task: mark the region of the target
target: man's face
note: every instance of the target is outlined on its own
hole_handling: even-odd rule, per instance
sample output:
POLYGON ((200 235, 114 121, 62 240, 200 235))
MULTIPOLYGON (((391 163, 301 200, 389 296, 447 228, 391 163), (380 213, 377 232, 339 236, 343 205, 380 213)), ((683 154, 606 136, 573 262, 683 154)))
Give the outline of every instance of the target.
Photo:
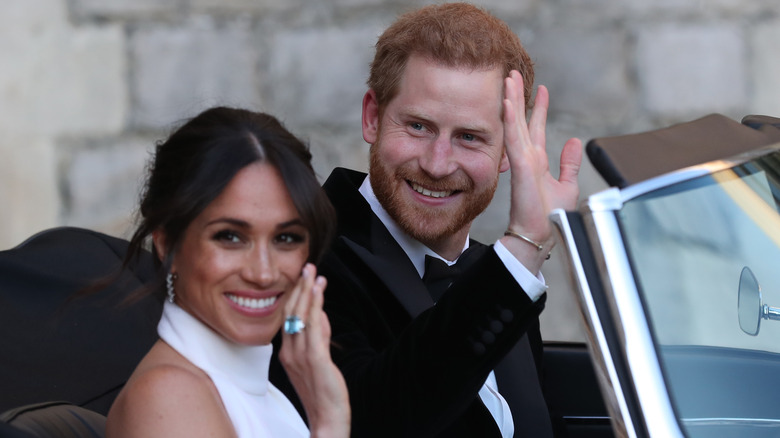
POLYGON ((461 70, 444 67, 418 56, 411 56, 401 79, 398 93, 387 105, 380 120, 372 90, 364 97, 364 139, 372 144, 370 155, 370 171, 371 183, 378 199, 391 216, 409 235, 431 247, 439 246, 453 239, 463 240, 472 222, 489 204, 497 186, 499 173, 508 169, 508 162, 504 154, 501 106, 503 95, 503 76, 500 69, 486 70, 461 70))

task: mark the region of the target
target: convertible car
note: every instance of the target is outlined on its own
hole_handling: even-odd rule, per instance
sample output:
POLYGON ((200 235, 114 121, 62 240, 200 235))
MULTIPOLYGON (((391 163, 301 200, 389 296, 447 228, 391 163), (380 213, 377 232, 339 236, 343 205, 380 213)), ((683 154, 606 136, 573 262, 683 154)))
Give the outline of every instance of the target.
MULTIPOLYGON (((571 288, 577 292, 588 335, 588 344, 547 343, 544 352, 543 384, 557 436, 569 438, 626 437, 780 437, 780 321, 780 270, 780 125, 780 119, 751 115, 738 122, 717 114, 651 132, 590 140, 587 155, 611 188, 588 197, 576 211, 553 211, 552 218, 571 266, 571 288)), ((101 437, 107 411, 137 363, 154 342, 162 304, 152 297, 138 298, 137 290, 154 276, 150 256, 136 261, 120 276, 115 275, 128 245, 124 240, 83 229, 65 227, 45 231, 0 254, 0 437, 101 437)))
POLYGON ((588 197, 575 212, 555 211, 552 216, 569 256, 573 282, 588 329, 588 344, 615 435, 631 437, 780 437, 780 322, 780 308, 780 277, 780 119, 763 116, 748 116, 738 123, 718 114, 648 133, 592 140, 587 144, 588 157, 612 188, 588 197))

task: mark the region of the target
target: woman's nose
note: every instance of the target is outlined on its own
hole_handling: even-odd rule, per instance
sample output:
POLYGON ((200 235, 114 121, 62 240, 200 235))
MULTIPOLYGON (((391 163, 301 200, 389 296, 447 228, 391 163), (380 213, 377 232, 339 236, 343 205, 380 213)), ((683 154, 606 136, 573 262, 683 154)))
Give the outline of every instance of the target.
POLYGON ((279 274, 276 265, 274 256, 271 250, 265 245, 260 245, 252 251, 252 256, 248 258, 244 271, 248 281, 256 284, 262 287, 266 287, 272 285, 277 279, 279 274))

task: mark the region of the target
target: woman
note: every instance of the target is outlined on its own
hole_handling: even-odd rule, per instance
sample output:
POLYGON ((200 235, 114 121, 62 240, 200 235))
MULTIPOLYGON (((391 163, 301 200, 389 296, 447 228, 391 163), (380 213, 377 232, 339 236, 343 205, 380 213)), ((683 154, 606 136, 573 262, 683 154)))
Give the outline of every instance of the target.
POLYGON ((160 338, 135 370, 109 412, 107 426, 108 437, 237 436, 287 437, 308 436, 309 430, 288 399, 267 380, 273 338, 284 323, 280 358, 305 408, 312 436, 346 437, 349 433, 349 403, 343 378, 331 360, 329 351, 330 327, 322 308, 325 279, 316 275, 314 264, 328 245, 335 218, 331 207, 314 176, 307 148, 270 116, 239 109, 212 108, 191 119, 157 147, 140 205, 141 221, 131 240, 126 265, 139 253, 150 236, 160 278, 155 288, 167 298, 158 328, 160 338))

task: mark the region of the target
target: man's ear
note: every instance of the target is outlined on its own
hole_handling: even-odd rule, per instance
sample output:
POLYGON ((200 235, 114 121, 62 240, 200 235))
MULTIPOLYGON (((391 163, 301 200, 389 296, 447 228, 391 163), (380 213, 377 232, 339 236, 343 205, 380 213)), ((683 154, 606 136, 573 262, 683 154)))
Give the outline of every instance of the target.
POLYGON ((505 150, 502 152, 502 156, 499 165, 499 172, 501 173, 505 172, 510 169, 510 165, 508 159, 508 157, 505 150))
POLYGON ((157 254, 161 261, 164 261, 166 255, 168 254, 166 241, 164 233, 159 229, 151 233, 154 247, 157 254))
POLYGON ((369 89, 364 96, 362 106, 362 127, 363 137, 366 142, 373 145, 376 141, 379 123, 379 110, 375 92, 371 89, 369 89))

